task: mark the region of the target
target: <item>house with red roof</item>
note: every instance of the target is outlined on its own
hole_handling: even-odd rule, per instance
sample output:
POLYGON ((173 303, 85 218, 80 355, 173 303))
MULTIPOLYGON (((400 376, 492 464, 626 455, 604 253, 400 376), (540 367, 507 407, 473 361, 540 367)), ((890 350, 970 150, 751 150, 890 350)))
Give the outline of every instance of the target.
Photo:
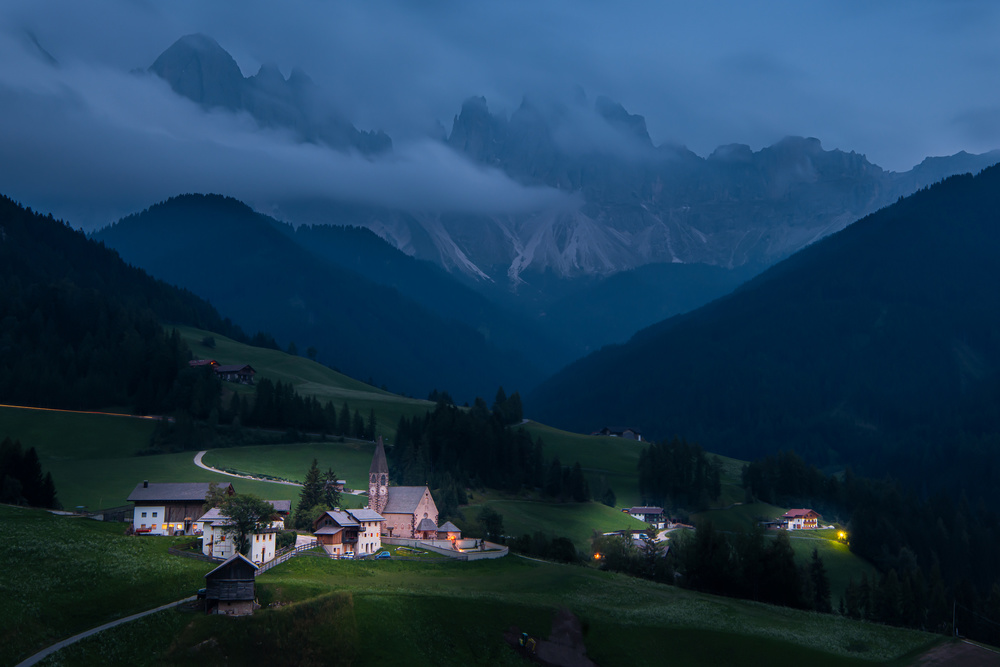
POLYGON ((818 520, 820 515, 811 509, 804 508, 802 509, 791 509, 782 516, 782 519, 786 524, 788 530, 818 529, 818 520))

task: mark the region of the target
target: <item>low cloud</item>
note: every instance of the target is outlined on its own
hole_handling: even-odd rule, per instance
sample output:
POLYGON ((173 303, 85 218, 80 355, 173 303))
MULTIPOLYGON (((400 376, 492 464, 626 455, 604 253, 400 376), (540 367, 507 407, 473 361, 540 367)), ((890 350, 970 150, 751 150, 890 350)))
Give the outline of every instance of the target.
POLYGON ((332 200, 405 209, 457 213, 504 214, 575 205, 575 199, 556 190, 521 186, 499 171, 472 164, 436 140, 424 139, 405 140, 387 155, 372 158, 300 142, 288 132, 262 129, 247 114, 205 110, 173 93, 165 82, 148 73, 128 73, 106 66, 72 62, 54 66, 24 47, 24 41, 6 39, 0 45, 0 57, 17 66, 0 69, 0 100, 4 121, 0 126, 0 144, 4 145, 0 176, 9 195, 91 229, 164 199, 184 192, 220 192, 268 210, 276 201, 297 199, 332 200))

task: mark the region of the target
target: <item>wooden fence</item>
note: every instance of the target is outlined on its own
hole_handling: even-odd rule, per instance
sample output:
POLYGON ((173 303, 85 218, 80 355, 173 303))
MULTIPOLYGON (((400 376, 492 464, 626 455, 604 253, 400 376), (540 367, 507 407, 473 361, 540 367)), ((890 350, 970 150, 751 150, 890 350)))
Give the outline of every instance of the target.
POLYGON ((314 540, 300 546, 290 546, 280 550, 276 553, 274 558, 260 566, 254 576, 258 576, 271 568, 305 552, 312 550, 319 544, 318 540, 314 540))

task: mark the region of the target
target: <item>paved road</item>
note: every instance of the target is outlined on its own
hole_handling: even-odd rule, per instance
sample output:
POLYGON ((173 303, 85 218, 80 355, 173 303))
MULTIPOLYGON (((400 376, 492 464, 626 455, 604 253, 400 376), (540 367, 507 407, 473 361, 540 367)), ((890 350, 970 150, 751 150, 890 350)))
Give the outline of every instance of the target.
POLYGON ((116 620, 86 631, 52 645, 19 663, 14 667, 29 667, 35 664, 66 646, 70 645, 99 632, 136 619, 171 608, 196 599, 196 595, 152 609, 116 620))

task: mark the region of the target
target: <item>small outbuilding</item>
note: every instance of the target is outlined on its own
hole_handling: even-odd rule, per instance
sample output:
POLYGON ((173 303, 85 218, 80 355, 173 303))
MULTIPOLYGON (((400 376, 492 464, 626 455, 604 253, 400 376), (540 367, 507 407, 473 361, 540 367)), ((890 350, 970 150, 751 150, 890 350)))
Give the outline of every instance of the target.
POLYGON ((437 540, 450 540, 455 541, 461 539, 461 530, 450 521, 447 521, 437 528, 437 540))
POLYGON ((206 583, 205 599, 206 613, 230 615, 234 616, 249 615, 260 606, 256 603, 255 588, 255 577, 258 567, 251 561, 241 554, 236 554, 205 575, 206 583))

